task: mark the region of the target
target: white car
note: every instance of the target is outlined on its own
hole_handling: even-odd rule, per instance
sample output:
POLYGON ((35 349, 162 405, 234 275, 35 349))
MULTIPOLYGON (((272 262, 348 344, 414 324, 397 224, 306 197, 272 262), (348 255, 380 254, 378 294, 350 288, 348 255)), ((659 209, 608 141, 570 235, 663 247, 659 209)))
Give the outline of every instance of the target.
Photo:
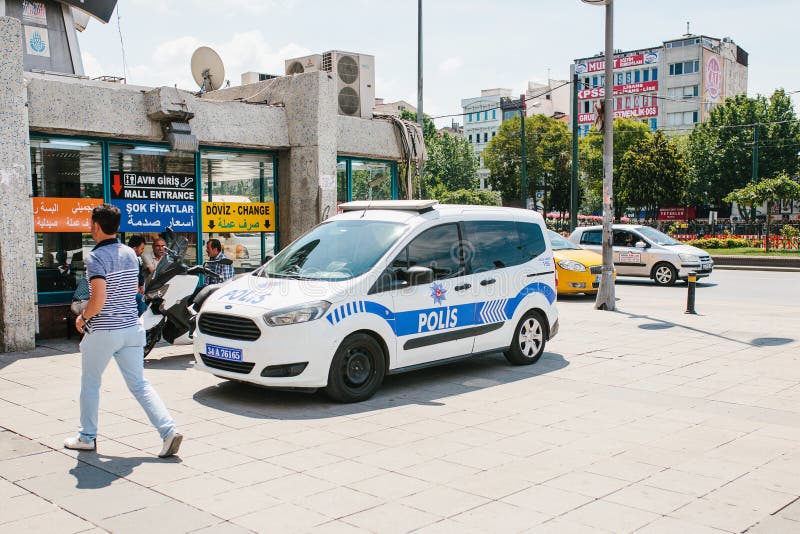
MULTIPOLYGON (((618 276, 631 276, 652 278, 657 285, 672 286, 678 279, 686 280, 690 272, 695 272, 699 278, 709 276, 713 270, 713 261, 708 253, 698 248, 684 244, 648 226, 636 225, 614 224, 613 229, 613 260, 618 276)), ((568 238, 574 243, 598 253, 602 251, 602 226, 577 227, 568 238)))
POLYGON ((503 208, 437 205, 435 201, 362 201, 340 205, 343 212, 310 230, 255 273, 236 279, 210 296, 201 306, 194 343, 196 368, 220 377, 280 388, 324 388, 335 401, 352 402, 367 399, 376 391, 386 374, 401 372, 479 354, 503 351, 511 364, 534 364, 558 329, 555 277, 552 251, 541 216, 533 211, 503 208))

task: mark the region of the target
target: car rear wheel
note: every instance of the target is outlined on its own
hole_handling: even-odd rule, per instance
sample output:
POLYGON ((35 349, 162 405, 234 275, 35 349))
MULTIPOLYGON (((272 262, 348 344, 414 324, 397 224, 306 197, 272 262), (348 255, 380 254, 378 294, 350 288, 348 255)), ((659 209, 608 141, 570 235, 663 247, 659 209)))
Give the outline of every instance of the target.
POLYGON ((547 334, 546 327, 546 321, 540 312, 532 310, 525 314, 522 318, 515 329, 510 348, 504 354, 507 360, 514 365, 528 365, 536 363, 540 359, 545 347, 547 334))
POLYGON ((329 372, 328 384, 325 390, 328 396, 336 401, 346 403, 359 402, 370 398, 378 389, 385 375, 386 368, 383 350, 380 345, 372 336, 362 333, 357 333, 345 338, 334 355, 329 372))
POLYGON ((654 267, 652 276, 657 285, 666 286, 670 286, 674 285, 677 279, 677 271, 674 266, 668 263, 659 263, 654 267))

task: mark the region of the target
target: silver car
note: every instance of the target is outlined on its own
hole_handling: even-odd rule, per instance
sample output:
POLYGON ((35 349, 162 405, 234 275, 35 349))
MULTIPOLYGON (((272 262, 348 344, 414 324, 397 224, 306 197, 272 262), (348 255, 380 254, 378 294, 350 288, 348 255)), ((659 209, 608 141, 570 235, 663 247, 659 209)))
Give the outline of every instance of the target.
MULTIPOLYGON (((648 226, 619 224, 613 226, 613 260, 618 276, 631 276, 652 278, 658 285, 671 286, 679 279, 686 280, 691 271, 697 273, 698 278, 709 276, 713 270, 713 262, 709 254, 701 249, 684 244, 648 226)), ((578 227, 569 237, 570 241, 590 250, 601 252, 602 246, 602 226, 578 227)))

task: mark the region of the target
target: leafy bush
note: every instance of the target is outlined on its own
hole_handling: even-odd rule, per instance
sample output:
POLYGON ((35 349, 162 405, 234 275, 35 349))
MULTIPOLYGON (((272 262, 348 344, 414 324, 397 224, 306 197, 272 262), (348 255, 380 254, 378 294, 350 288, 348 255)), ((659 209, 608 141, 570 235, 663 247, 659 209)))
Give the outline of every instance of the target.
POLYGON ((800 236, 800 230, 796 227, 790 225, 786 225, 782 227, 780 234, 782 238, 789 240, 797 240, 800 236))
POLYGON ((737 248, 746 247, 751 246, 747 240, 738 238, 702 238, 689 241, 687 244, 703 249, 737 248))
POLYGON ((429 197, 437 199, 440 203, 447 204, 487 205, 492 206, 501 206, 502 204, 500 193, 496 191, 484 190, 476 190, 462 189, 451 191, 446 190, 440 187, 434 187, 430 192, 429 197))

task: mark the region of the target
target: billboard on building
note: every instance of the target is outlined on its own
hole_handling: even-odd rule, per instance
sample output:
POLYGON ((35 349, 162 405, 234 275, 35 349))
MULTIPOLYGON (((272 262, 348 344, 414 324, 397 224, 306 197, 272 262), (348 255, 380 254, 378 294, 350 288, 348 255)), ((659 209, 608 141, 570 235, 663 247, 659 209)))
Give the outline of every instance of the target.
POLYGON ((720 55, 704 48, 701 71, 702 73, 702 90, 701 95, 702 99, 701 112, 701 122, 706 121, 709 117, 710 110, 716 105, 721 103, 725 100, 724 73, 724 64, 720 55))
MULTIPOLYGON (((659 61, 659 54, 657 50, 651 50, 644 53, 615 57, 613 61, 613 69, 618 69, 650 64, 657 64, 659 61)), ((605 68, 605 59, 575 63, 575 73, 580 75, 590 73, 603 72, 605 68)))

